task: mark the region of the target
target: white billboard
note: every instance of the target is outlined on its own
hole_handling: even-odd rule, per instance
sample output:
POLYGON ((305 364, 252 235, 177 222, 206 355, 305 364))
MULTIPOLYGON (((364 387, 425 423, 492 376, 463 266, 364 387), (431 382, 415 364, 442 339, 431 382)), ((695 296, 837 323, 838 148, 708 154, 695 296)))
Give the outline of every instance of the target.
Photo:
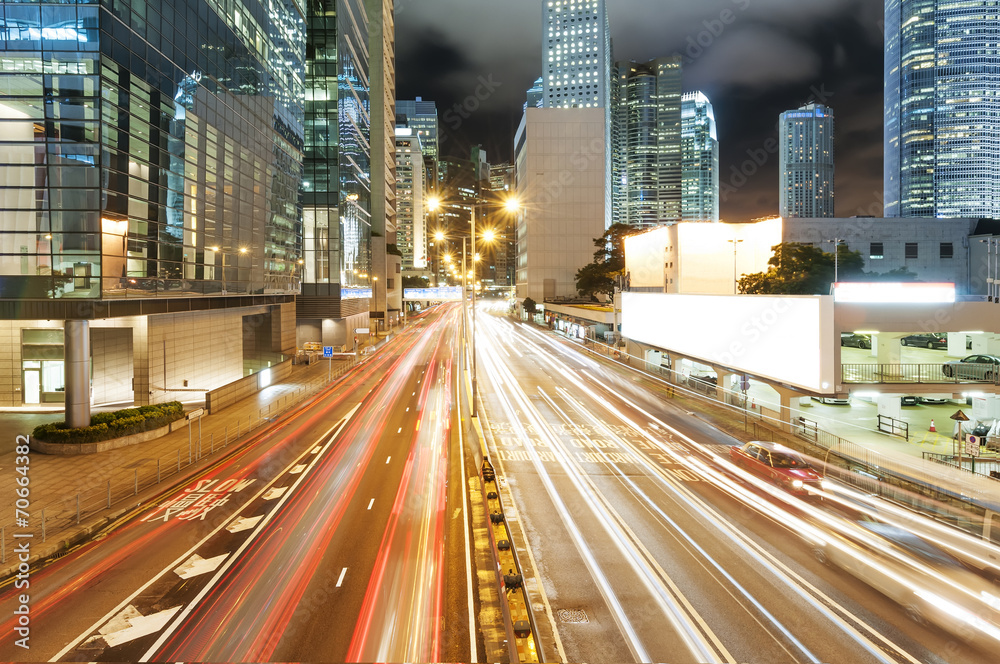
POLYGON ((622 294, 622 334, 627 338, 709 363, 812 391, 831 394, 835 389, 833 334, 833 304, 831 296, 806 296, 694 295, 626 292, 622 294))

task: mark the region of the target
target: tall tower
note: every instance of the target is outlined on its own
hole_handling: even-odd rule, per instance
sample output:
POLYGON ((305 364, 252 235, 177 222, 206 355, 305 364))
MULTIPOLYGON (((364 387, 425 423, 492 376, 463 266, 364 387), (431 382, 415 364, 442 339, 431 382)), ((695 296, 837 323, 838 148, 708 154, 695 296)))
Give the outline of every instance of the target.
POLYGON ((439 120, 435 102, 423 100, 420 96, 413 100, 396 100, 395 112, 398 124, 401 116, 405 116, 405 126, 414 130, 414 134, 418 136, 424 156, 436 161, 438 157, 438 138, 439 120))
POLYGON ((989 2, 947 3, 940 0, 885 0, 884 175, 885 217, 971 217, 1000 218, 1000 143, 995 139, 1000 131, 1000 98, 995 94, 1000 85, 1000 57, 995 5, 989 2))
POLYGON ((611 66, 610 32, 605 0, 554 0, 542 3, 543 21, 543 106, 562 108, 607 108, 611 105, 609 81, 611 66))
POLYGON ((795 217, 814 218, 834 216, 834 118, 832 110, 821 104, 810 103, 797 109, 781 113, 779 121, 779 213, 782 217, 795 217))
POLYGON ((654 59, 648 63, 618 62, 615 68, 617 79, 616 103, 612 121, 612 134, 615 138, 614 192, 616 203, 615 221, 645 227, 681 220, 681 56, 654 59))
POLYGON ((682 98, 681 125, 681 186, 682 198, 681 221, 719 221, 719 148, 713 107, 707 97, 699 91, 684 94, 682 98))

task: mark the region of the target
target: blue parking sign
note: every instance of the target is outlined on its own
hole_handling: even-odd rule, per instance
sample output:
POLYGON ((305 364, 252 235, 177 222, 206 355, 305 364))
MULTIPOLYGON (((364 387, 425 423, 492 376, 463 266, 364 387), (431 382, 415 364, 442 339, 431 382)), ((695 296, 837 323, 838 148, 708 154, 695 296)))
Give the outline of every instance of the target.
POLYGON ((323 349, 323 357, 326 358, 332 358, 333 354, 333 347, 331 346, 324 346, 323 349))

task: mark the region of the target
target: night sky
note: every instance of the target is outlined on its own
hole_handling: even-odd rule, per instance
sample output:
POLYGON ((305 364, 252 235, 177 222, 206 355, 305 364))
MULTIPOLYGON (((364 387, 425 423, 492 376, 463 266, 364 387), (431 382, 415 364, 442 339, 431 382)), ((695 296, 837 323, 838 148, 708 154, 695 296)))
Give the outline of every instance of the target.
MULTIPOLYGON (((777 214, 777 156, 762 149, 768 138, 775 137, 778 114, 813 100, 832 107, 835 115, 836 215, 881 214, 883 53, 882 48, 883 0, 608 0, 614 59, 644 61, 678 52, 684 56, 684 91, 703 90, 714 105, 720 143, 721 217, 729 222, 777 214)), ((443 153, 467 158, 471 145, 483 144, 492 163, 511 160, 513 139, 527 90, 541 73, 542 0, 396 0, 397 98, 410 100, 417 96, 437 102, 443 153)))

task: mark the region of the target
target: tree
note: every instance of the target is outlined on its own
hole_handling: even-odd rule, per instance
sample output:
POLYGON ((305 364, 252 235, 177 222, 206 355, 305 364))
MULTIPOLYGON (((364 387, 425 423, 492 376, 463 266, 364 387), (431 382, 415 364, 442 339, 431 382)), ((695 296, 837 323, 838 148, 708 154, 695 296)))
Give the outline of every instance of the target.
POLYGON ((522 305, 524 312, 530 315, 533 315, 537 313, 537 304, 532 298, 528 297, 523 300, 522 305))
POLYGON ((578 270, 576 274, 576 285, 578 292, 581 296, 588 296, 595 300, 597 294, 614 295, 614 277, 624 273, 625 261, 623 242, 625 237, 635 232, 635 228, 627 224, 614 224, 599 238, 594 238, 594 244, 597 249, 594 254, 594 262, 587 265, 578 270))
POLYGON ((429 288, 429 278, 420 276, 408 275, 402 276, 402 284, 404 288, 429 288))
MULTIPOLYGON (((768 271, 742 275, 738 282, 739 292, 746 294, 828 294, 835 275, 835 255, 813 246, 793 242, 779 244, 772 247, 773 254, 768 263, 768 271)), ((837 245, 836 266, 836 277, 843 281, 858 280, 865 277, 863 269, 864 261, 859 251, 849 251, 845 244, 837 245)))

